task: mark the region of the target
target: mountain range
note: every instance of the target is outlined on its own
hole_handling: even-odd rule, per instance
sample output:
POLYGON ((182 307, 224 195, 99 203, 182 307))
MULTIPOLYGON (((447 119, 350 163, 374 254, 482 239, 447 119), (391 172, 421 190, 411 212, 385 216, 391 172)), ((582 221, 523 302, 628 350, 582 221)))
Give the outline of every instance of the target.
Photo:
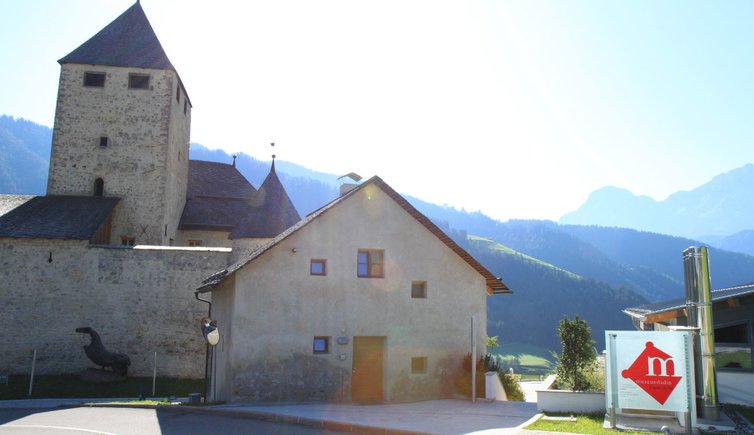
MULTIPOLYGON (((604 329, 633 329, 630 320, 620 311, 625 308, 655 301, 683 297, 683 271, 681 253, 686 247, 702 245, 699 240, 607 225, 599 221, 573 225, 569 220, 586 219, 588 209, 606 216, 612 214, 598 209, 611 201, 632 201, 630 192, 620 191, 615 195, 604 189, 593 194, 584 206, 557 223, 550 221, 526 220, 497 221, 483 214, 429 203, 407 195, 408 201, 432 220, 512 289, 515 294, 490 297, 488 307, 488 334, 499 336, 504 353, 510 343, 523 343, 541 348, 544 354, 559 347, 556 326, 561 317, 578 315, 590 323, 598 349, 604 349, 604 329)), ((52 131, 47 127, 6 116, 0 116, 0 193, 45 194, 52 131)), ((297 164, 276 160, 276 172, 302 217, 335 198, 339 191, 338 175, 314 171, 297 164)), ((720 288, 754 281, 754 257, 713 247, 710 252, 713 287, 720 288)), ((723 208, 735 206, 744 195, 731 193, 745 190, 749 172, 754 172, 754 166, 748 165, 736 171, 716 177, 711 183, 673 199, 678 204, 706 200, 710 195, 728 193, 714 213, 724 213, 723 208), (689 197, 697 193, 699 197, 692 201, 689 197)), ((259 161, 245 154, 238 154, 235 167, 253 184, 259 186, 270 169, 270 163, 259 161)), ((192 159, 230 163, 234 159, 223 151, 210 149, 198 144, 191 144, 190 155, 192 159)), ((739 245, 745 253, 746 240, 754 239, 754 233, 741 228, 736 236, 715 238, 717 244, 739 245)), ((695 216, 686 209, 678 209, 674 215, 695 216)), ((653 204, 650 198, 635 198, 640 203, 653 204)), ((624 226, 637 228, 642 225, 627 222, 624 226)), ((707 215, 700 215, 699 220, 709 219, 707 215)), ((732 216, 740 211, 727 210, 732 216)))
POLYGON ((637 196, 627 190, 614 187, 606 187, 593 192, 584 204, 576 210, 563 216, 559 221, 561 224, 594 225, 631 228, 657 233, 674 235, 708 241, 712 244, 719 244, 723 247, 740 249, 737 244, 741 237, 741 231, 752 237, 748 232, 754 229, 754 188, 754 164, 748 164, 717 176, 708 182, 692 190, 676 192, 663 201, 657 201, 646 196, 637 196))

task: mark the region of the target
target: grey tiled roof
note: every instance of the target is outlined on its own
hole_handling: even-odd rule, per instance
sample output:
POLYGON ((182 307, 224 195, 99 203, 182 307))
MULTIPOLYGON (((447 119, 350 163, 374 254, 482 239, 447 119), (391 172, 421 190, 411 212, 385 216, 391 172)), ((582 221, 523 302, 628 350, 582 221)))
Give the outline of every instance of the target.
POLYGON ((121 199, 112 197, 80 196, 36 196, 11 211, 0 217, 0 237, 60 239, 90 240, 121 199))
POLYGON ((162 47, 140 4, 136 3, 96 34, 73 51, 59 60, 61 64, 67 63, 90 64, 126 67, 136 67, 175 70, 162 47))
POLYGON ((194 160, 190 160, 187 187, 187 198, 179 225, 179 229, 191 230, 230 231, 246 216, 250 213, 256 198, 256 190, 234 166, 222 163, 194 160))
POLYGON ((298 222, 301 218, 276 174, 273 161, 271 170, 258 191, 255 206, 248 215, 243 218, 230 234, 230 239, 245 238, 273 238, 298 222))
MULTIPOLYGON (((675 299, 647 304, 635 307, 627 308, 622 311, 628 315, 634 317, 643 318, 668 311, 678 310, 686 307, 686 298, 675 299)), ((713 303, 723 301, 732 298, 754 294, 754 283, 749 283, 738 286, 715 290, 711 290, 711 298, 713 303)))

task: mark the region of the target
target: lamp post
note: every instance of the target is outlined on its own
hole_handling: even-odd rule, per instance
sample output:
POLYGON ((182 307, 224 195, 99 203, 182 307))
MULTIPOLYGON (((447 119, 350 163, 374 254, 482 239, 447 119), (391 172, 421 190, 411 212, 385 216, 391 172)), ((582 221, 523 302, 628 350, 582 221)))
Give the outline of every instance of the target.
MULTIPOLYGON (((207 359, 205 362, 205 404, 208 400, 209 386, 211 382, 214 388, 214 381, 213 383, 211 373, 214 372, 214 354, 215 346, 219 343, 220 335, 217 326, 217 321, 209 318, 203 318, 201 321, 201 331, 207 343, 207 359)), ((213 393, 213 395, 213 401, 215 398, 213 393)))

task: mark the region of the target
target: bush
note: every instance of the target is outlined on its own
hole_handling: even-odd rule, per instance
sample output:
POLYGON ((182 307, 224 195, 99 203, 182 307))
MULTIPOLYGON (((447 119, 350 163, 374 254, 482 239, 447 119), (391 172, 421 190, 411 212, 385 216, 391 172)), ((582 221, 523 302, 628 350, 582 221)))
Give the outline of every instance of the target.
MULTIPOLYGON (((485 373, 492 371, 496 372, 500 379, 509 401, 524 401, 524 394, 518 382, 520 377, 504 373, 495 355, 485 354, 477 361, 476 366, 477 375, 476 380, 476 397, 481 398, 486 397, 485 373)), ((454 379, 457 393, 469 397, 471 396, 471 386, 469 380, 469 376, 471 372, 471 353, 465 355, 461 369, 456 375, 454 379)))
POLYGON ((558 384, 560 388, 576 391, 583 391, 589 389, 590 385, 586 374, 595 371, 596 359, 596 353, 591 335, 591 331, 586 321, 576 316, 571 321, 565 315, 558 325, 558 333, 561 339, 562 349, 561 353, 557 358, 556 372, 558 379, 558 384))

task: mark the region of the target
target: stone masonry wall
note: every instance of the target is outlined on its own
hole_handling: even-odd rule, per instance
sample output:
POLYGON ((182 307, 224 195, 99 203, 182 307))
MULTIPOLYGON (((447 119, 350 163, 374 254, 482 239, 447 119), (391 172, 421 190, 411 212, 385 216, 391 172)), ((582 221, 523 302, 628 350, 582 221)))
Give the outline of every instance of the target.
POLYGON ((119 244, 122 236, 135 237, 137 244, 167 245, 173 233, 168 234, 166 224, 173 232, 185 198, 185 187, 190 119, 188 115, 183 115, 183 99, 179 104, 174 96, 178 78, 174 71, 92 65, 64 64, 61 70, 48 183, 48 194, 92 195, 96 178, 104 179, 104 195, 123 198, 114 214, 111 243, 119 244), (150 89, 128 89, 129 73, 146 74, 150 76, 150 89), (85 72, 106 73, 104 87, 89 87, 82 85, 85 72), (100 146, 100 137, 108 137, 108 146, 100 146))
POLYGON ((3 357, 0 361, 0 374, 30 373, 33 350, 37 350, 36 374, 76 373, 94 365, 85 355, 82 346, 89 343, 89 336, 74 332, 77 327, 90 326, 98 331, 107 350, 129 354, 132 362, 129 374, 151 376, 154 352, 157 351, 157 376, 200 378, 204 377, 205 343, 199 329, 199 320, 207 314, 207 304, 196 300, 193 291, 204 277, 226 267, 229 254, 228 249, 138 247, 134 248, 92 247, 84 242, 19 239, 0 239, 0 279, 3 297, 2 313, 6 324, 11 327, 0 338, 3 357))

